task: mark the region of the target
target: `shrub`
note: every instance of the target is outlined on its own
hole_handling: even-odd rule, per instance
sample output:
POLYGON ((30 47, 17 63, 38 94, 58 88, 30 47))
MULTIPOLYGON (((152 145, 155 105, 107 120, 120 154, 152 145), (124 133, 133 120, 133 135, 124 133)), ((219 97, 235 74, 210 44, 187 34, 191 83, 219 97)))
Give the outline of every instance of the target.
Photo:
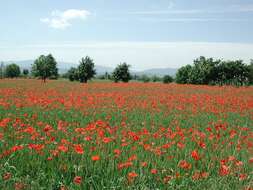
POLYGON ((123 64, 119 64, 115 69, 112 74, 112 79, 113 77, 114 82, 120 82, 118 81, 127 82, 131 79, 131 77, 129 69, 130 65, 129 65, 125 63, 121 63, 123 64))
POLYGON ((5 76, 8 78, 12 78, 19 77, 21 73, 20 68, 18 65, 14 64, 9 64, 11 65, 7 65, 5 71, 5 76))
POLYGON ((163 83, 167 84, 173 82, 173 78, 169 75, 165 75, 163 78, 163 83))

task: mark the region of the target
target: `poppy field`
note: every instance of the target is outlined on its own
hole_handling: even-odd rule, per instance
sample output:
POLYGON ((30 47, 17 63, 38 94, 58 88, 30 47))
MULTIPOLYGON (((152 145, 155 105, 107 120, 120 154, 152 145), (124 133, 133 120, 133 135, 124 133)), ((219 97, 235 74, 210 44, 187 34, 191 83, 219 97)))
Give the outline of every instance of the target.
POLYGON ((253 189, 253 87, 210 86, 186 85, 154 83, 125 83, 93 82, 86 84, 64 81, 49 81, 43 84, 40 80, 16 79, 11 80, 3 79, 0 83, 0 189, 13 189, 17 190, 28 189, 52 189, 56 190, 87 189, 241 189, 253 189))

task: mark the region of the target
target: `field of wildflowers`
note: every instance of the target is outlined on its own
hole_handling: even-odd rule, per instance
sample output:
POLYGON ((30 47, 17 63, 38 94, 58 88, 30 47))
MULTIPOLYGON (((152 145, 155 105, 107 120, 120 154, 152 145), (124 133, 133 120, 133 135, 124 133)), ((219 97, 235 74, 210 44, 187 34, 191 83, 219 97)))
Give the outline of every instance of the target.
POLYGON ((53 189, 57 190, 86 189, 243 189, 253 189, 253 183, 253 87, 233 87, 203 86, 151 83, 120 83, 94 82, 86 84, 73 83, 65 81, 49 81, 44 84, 37 80, 7 80, 0 80, 0 189, 13 189, 17 190, 30 189, 53 189))

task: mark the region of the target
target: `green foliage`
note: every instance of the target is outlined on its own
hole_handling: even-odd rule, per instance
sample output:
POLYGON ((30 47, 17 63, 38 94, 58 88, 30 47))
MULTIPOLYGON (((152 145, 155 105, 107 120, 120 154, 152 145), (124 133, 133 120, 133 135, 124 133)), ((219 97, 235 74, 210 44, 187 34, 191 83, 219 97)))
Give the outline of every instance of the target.
POLYGON ((131 79, 131 76, 129 70, 130 65, 129 65, 125 63, 121 63, 123 64, 119 64, 115 69, 112 74, 112 79, 113 77, 114 82, 120 82, 118 81, 127 82, 131 79))
POLYGON ((140 76, 136 74, 132 74, 134 75, 131 75, 131 79, 134 80, 138 80, 136 81, 140 80, 140 76))
POLYGON ((32 66, 32 73, 35 77, 39 77, 45 82, 48 77, 56 79, 58 78, 58 74, 57 63, 54 58, 50 53, 49 55, 45 56, 46 55, 41 55, 38 59, 37 58, 32 66))
POLYGON ((3 79, 4 77, 4 64, 5 63, 1 62, 0 67, 0 79, 3 79))
POLYGON ((216 80, 214 79, 216 83, 223 85, 224 84, 234 85, 238 85, 240 86, 248 83, 249 70, 248 66, 245 65, 242 60, 238 60, 234 61, 224 61, 219 64, 217 68, 217 76, 216 80))
POLYGON ((152 82, 159 82, 163 80, 159 77, 155 75, 151 77, 152 82))
POLYGON ((250 80, 250 66, 245 65, 242 60, 228 61, 215 60, 212 58, 206 58, 202 56, 195 60, 193 66, 188 65, 180 68, 176 75, 176 82, 182 84, 208 84, 231 85, 239 85, 239 86, 248 84, 250 80))
POLYGON ((131 79, 134 80, 141 81, 145 83, 150 82, 158 82, 162 81, 162 78, 155 75, 151 76, 145 75, 147 74, 139 75, 133 74, 135 75, 132 75, 131 79))
POLYGON ((105 74, 97 76, 98 79, 105 80, 110 80, 111 79, 111 75, 107 72, 105 72, 105 74))
POLYGON ((19 77, 21 72, 20 71, 20 67, 18 65, 14 64, 9 64, 11 65, 7 65, 5 71, 5 76, 8 78, 12 78, 19 77))
POLYGON ((252 59, 249 66, 248 65, 249 72, 248 77, 249 79, 249 83, 252 84, 253 84, 253 59, 252 59))
POLYGON ((90 57, 86 56, 86 57, 81 59, 80 64, 78 67, 78 77, 80 82, 83 83, 87 83, 87 81, 91 79, 96 73, 96 72, 94 68, 94 63, 92 59, 90 57))
POLYGON ((213 60, 213 58, 206 58, 202 56, 201 57, 195 60, 194 61, 194 66, 193 66, 189 76, 189 83, 194 84, 207 84, 211 81, 217 77, 216 74, 217 73, 216 70, 217 65, 220 63, 220 60, 213 60))
POLYGON ((150 81, 151 79, 146 75, 142 75, 140 78, 140 80, 144 82, 145 83, 151 82, 150 81))
POLYGON ((182 67, 177 71, 176 76, 176 77, 175 81, 180 84, 185 84, 189 83, 189 79, 192 72, 192 67, 191 65, 187 65, 182 67))
POLYGON ((70 79, 68 78, 69 76, 67 71, 66 73, 64 73, 58 76, 61 78, 66 79, 70 79))
POLYGON ((26 76, 29 74, 29 70, 27 69, 23 69, 23 75, 26 76))
POLYGON ((71 67, 67 73, 66 76, 70 81, 78 81, 79 79, 78 75, 78 71, 77 68, 71 67))
POLYGON ((173 78, 169 75, 165 75, 163 78, 163 83, 167 84, 173 82, 173 78))

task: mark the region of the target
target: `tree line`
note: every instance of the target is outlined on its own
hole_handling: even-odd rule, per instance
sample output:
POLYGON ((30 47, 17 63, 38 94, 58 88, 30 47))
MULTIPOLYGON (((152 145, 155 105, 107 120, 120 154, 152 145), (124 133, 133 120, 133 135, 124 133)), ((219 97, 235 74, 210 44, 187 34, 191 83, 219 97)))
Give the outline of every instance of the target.
POLYGON ((212 58, 206 58, 202 56, 195 60, 193 65, 187 65, 182 67, 178 70, 176 74, 175 81, 180 84, 199 84, 222 85, 239 85, 237 86, 253 84, 253 61, 252 59, 249 65, 245 64, 242 60, 230 60, 226 61, 218 59, 216 60, 212 58))
MULTIPOLYGON (((242 60, 226 61, 217 59, 209 58, 202 56, 194 60, 193 65, 187 65, 178 69, 175 78, 169 75, 162 76, 164 77, 141 75, 131 75, 129 68, 131 67, 126 63, 122 63, 117 66, 112 73, 105 73, 104 75, 96 76, 95 63, 88 55, 80 60, 79 64, 76 68, 72 67, 67 72, 60 77, 67 78, 71 81, 78 81, 82 83, 86 83, 93 78, 103 79, 112 80, 115 82, 129 82, 130 80, 134 80, 146 82, 159 82, 168 83, 175 82, 181 84, 198 84, 221 85, 246 85, 253 84, 253 60, 251 60, 250 64, 245 64, 242 60)), ((50 54, 48 55, 42 55, 37 58, 32 65, 31 70, 31 76, 39 78, 46 82, 46 79, 58 79, 59 75, 58 72, 57 63, 54 57, 50 54)), ((29 69, 24 69, 21 71, 20 67, 14 63, 10 64, 5 67, 3 63, 0 64, 0 78, 13 78, 22 76, 27 77, 30 73, 29 69)))

